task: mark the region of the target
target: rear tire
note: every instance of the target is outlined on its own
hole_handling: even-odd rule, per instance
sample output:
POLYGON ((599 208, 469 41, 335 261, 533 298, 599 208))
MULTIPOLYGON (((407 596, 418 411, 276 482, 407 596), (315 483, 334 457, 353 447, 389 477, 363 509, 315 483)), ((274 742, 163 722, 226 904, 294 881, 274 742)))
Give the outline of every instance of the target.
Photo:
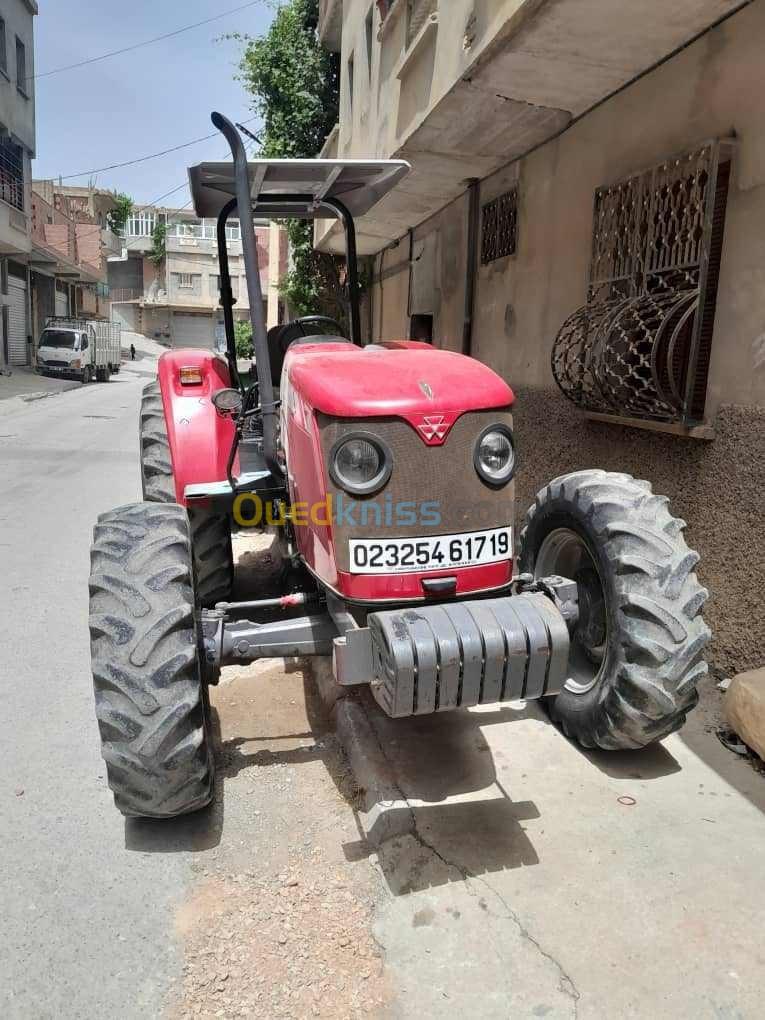
POLYGON ((537 575, 577 573, 580 596, 580 621, 572 636, 571 673, 565 689, 549 703, 551 714, 566 733, 584 746, 611 749, 639 748, 659 740, 680 727, 698 700, 696 686, 708 669, 701 656, 711 634, 699 614, 709 592, 701 587, 693 570, 700 557, 687 546, 682 535, 685 523, 669 514, 667 497, 653 495, 650 484, 627 475, 591 470, 561 476, 539 492, 527 515, 520 537, 520 570, 537 575))
MULTIPOLYGON (((193 509, 188 512, 191 531, 199 601, 205 607, 230 598, 234 572, 230 521, 229 516, 202 509, 193 509)), ((140 416, 140 451, 143 499, 152 502, 175 503, 176 497, 171 455, 163 404, 158 380, 144 386, 140 416)))
POLYGON ((213 761, 209 743, 209 722, 199 660, 190 534, 186 514, 181 506, 144 503, 123 507, 99 517, 91 551, 90 602, 91 654, 97 716, 108 779, 117 807, 126 816, 165 818, 196 811, 210 803, 213 795, 213 761))

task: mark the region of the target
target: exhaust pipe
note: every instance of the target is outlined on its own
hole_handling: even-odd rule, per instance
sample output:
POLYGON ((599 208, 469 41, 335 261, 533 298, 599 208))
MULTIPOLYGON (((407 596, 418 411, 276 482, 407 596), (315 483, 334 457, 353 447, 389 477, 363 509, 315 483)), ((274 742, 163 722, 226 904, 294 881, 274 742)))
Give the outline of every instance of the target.
POLYGON ((257 255, 257 243, 253 221, 251 188, 249 176, 247 155, 239 133, 232 122, 216 111, 211 118, 214 125, 225 137, 231 149, 234 165, 236 196, 241 232, 241 239, 250 304, 250 312, 259 391, 259 402, 262 409, 263 423, 263 452, 266 463, 273 476, 278 479, 284 475, 276 455, 277 411, 274 395, 257 255))

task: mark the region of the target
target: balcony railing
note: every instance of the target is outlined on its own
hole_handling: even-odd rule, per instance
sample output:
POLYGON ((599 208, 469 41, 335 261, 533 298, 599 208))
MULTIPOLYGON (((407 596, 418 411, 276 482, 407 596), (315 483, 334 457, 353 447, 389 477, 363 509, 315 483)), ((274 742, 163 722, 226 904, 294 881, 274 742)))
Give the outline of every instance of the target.
POLYGON ((110 292, 111 302, 116 303, 138 301, 143 297, 144 293, 143 288, 117 288, 111 287, 110 292))
POLYGON ((24 211, 24 189, 23 156, 21 148, 9 140, 0 140, 0 199, 18 210, 24 211))

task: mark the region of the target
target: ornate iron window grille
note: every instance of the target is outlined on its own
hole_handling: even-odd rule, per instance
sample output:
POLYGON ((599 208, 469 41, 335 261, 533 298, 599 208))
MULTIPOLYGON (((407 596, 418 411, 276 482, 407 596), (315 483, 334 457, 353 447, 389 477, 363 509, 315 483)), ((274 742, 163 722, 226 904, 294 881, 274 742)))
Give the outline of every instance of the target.
POLYGON ((517 246, 518 210, 518 189, 513 189, 484 205, 482 211, 482 228, 481 261, 484 265, 506 256, 515 255, 517 246))
POLYGON ((565 321, 553 345, 552 372, 564 395, 585 410, 692 425, 703 420, 733 143, 713 141, 688 154, 670 159, 614 185, 597 189, 595 196, 592 254, 587 303, 565 321))

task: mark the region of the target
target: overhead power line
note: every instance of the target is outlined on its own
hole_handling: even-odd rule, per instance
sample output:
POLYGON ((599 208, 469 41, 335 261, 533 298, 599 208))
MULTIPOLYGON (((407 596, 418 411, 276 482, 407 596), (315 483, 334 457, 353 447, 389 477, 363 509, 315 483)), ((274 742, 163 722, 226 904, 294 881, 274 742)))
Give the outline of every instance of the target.
MULTIPOLYGON (((131 166, 176 152, 216 137, 219 133, 217 131, 207 135, 146 156, 127 161, 67 175, 60 175, 55 179, 66 180, 93 175, 115 169, 131 166)), ((247 124, 258 118, 253 117, 242 123, 247 124)))
POLYGON ((252 1, 204 20, 156 37, 91 58, 30 76, 31 79, 40 79, 89 65, 115 56, 134 51, 139 48, 172 38, 184 33, 222 19, 228 16, 261 4, 264 0, 250 0, 252 1))

